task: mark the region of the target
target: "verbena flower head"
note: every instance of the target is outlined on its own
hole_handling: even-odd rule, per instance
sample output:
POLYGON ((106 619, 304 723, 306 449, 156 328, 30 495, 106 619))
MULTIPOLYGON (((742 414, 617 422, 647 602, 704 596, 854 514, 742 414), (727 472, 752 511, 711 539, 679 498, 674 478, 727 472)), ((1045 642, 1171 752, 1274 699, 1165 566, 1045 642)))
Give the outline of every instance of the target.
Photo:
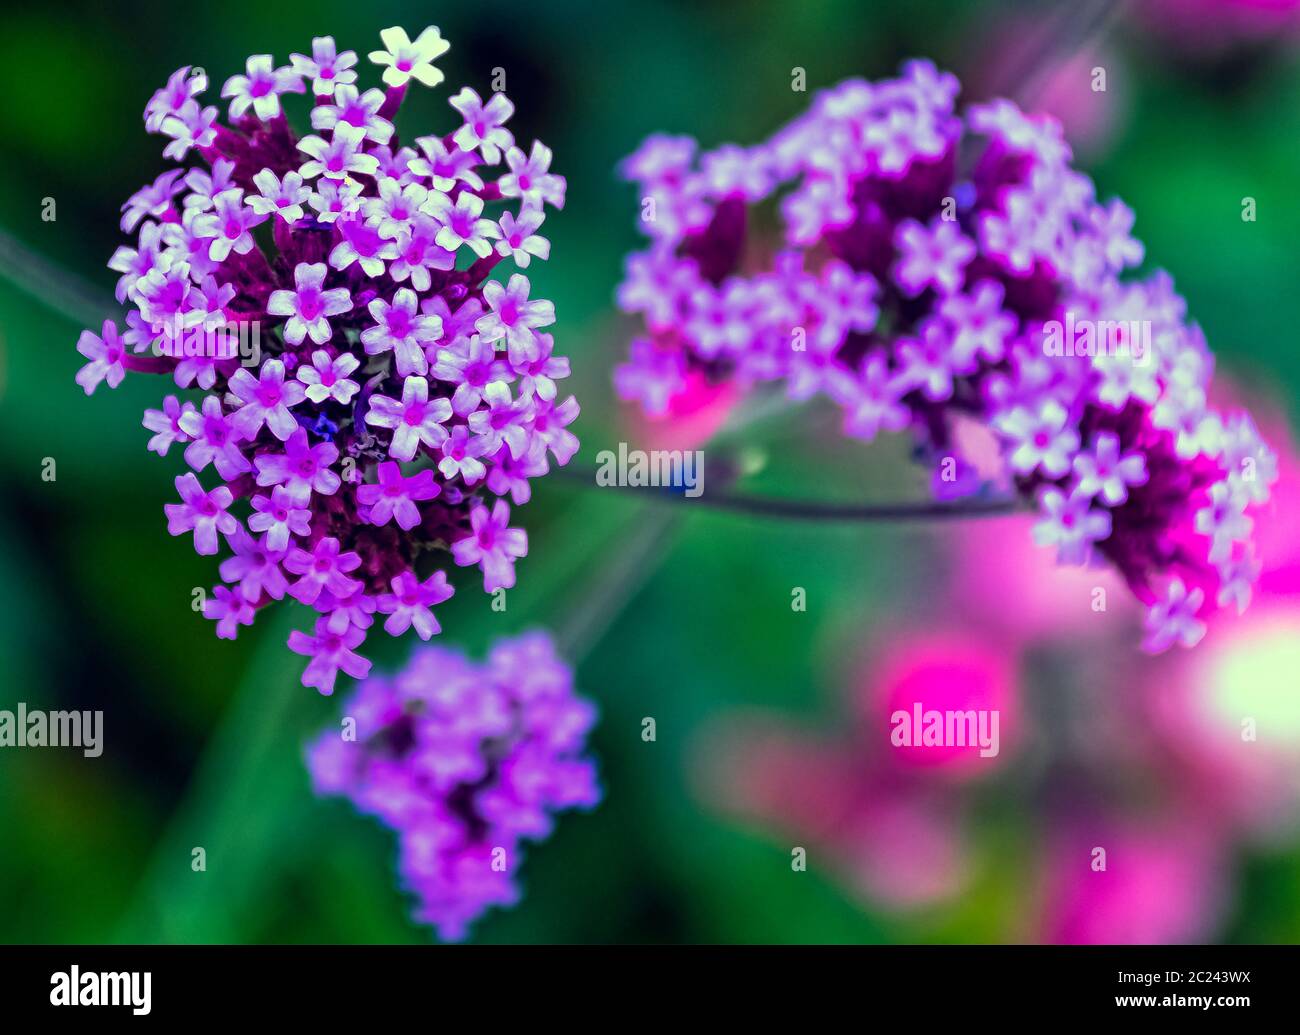
POLYGON ((457 652, 430 646, 417 649, 409 665, 394 678, 371 677, 360 684, 346 704, 342 730, 326 730, 308 749, 308 765, 318 795, 341 795, 397 832, 402 884, 417 897, 415 920, 434 925, 445 941, 464 938, 468 925, 490 906, 512 906, 521 895, 516 880, 523 842, 549 837, 557 810, 595 807, 600 797, 594 762, 584 755, 586 736, 596 717, 594 706, 574 694, 572 670, 558 657, 549 636, 536 632, 499 642, 481 666, 457 652))
POLYGON ((260 54, 224 84, 231 124, 199 99, 209 85, 203 73, 182 67, 147 104, 146 130, 170 138, 164 154, 190 167, 166 171, 123 205, 122 229, 136 237, 111 257, 119 300, 134 306, 123 332, 111 321, 77 343, 88 362, 76 378, 86 391, 119 384, 127 370, 171 375, 179 389, 202 390, 186 402, 171 394, 143 419, 157 454, 180 445, 191 471, 175 481, 182 502, 166 506, 170 533, 193 536, 198 553, 234 550, 219 570, 234 591, 219 587, 204 610, 228 638, 260 608, 288 594, 320 613, 312 634, 294 633, 289 646, 311 658, 303 682, 329 694, 339 670, 362 677, 370 664, 356 652, 379 613, 394 636, 411 626, 425 639, 439 630, 429 608, 450 596, 445 561, 481 567, 488 592, 514 585, 514 562, 528 550, 501 494, 526 503, 529 480, 570 459, 578 442, 567 428, 579 411, 573 397, 561 401, 554 382, 569 375, 568 360, 553 355, 554 305, 534 296, 526 274, 486 279, 504 258, 521 267, 549 255, 549 242, 538 234, 545 204, 562 207, 566 181, 550 171, 551 152, 538 142, 525 154, 505 125, 514 108, 501 93, 484 102, 468 87, 450 99, 463 124, 402 146, 393 123, 410 80, 432 87, 443 78, 432 62, 448 48, 435 27, 410 40, 402 29, 387 29, 371 59, 384 67, 385 91, 358 83, 355 54, 322 37, 285 67, 260 54), (293 129, 281 102, 303 92, 312 98, 309 133, 293 129))
POLYGON ((1126 280, 1123 271, 1142 262, 1143 246, 1129 234, 1135 217, 1120 201, 1100 203, 1089 178, 1070 167, 1071 153, 1054 118, 1024 113, 1005 99, 955 110, 958 82, 925 61, 913 61, 899 78, 878 83, 851 80, 816 97, 809 111, 756 147, 728 145, 700 156, 691 138, 652 136, 624 165, 626 175, 639 184, 647 249, 630 257, 618 297, 622 309, 643 316, 646 330, 614 377, 619 396, 664 414, 698 376, 743 387, 779 381, 794 400, 824 394, 843 408, 845 433, 868 441, 882 431, 909 430, 935 468, 936 491, 950 498, 982 487, 954 441, 956 418, 974 418, 996 433, 1007 475, 1042 514, 1036 538, 1057 548, 1063 564, 1110 563, 1149 609, 1147 650, 1197 643, 1210 613, 1239 598, 1242 573, 1250 571, 1252 510, 1266 502, 1276 463, 1247 414, 1224 418, 1206 403, 1213 359, 1166 273, 1126 280), (774 200, 778 216, 770 230, 752 218, 759 203, 774 200))

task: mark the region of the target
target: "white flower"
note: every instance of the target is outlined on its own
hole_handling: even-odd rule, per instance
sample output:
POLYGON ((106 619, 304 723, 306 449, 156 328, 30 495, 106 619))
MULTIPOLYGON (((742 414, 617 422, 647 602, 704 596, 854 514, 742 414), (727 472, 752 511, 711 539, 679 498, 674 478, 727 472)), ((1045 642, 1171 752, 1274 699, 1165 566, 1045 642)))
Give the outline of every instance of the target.
POLYGON ((230 109, 230 119, 239 119, 251 106, 258 119, 266 122, 282 114, 279 95, 287 92, 302 93, 305 89, 301 77, 289 67, 275 68, 272 56, 267 54, 249 56, 246 63, 247 75, 236 75, 227 80, 222 91, 222 96, 232 98, 230 109))
POLYGON ((438 27, 430 26, 425 29, 414 42, 409 39, 405 30, 399 27, 391 27, 379 33, 386 50, 370 52, 369 58, 373 63, 384 66, 383 82, 390 87, 402 87, 412 78, 429 87, 437 86, 444 78, 443 72, 433 67, 432 62, 448 50, 450 44, 442 38, 438 27))

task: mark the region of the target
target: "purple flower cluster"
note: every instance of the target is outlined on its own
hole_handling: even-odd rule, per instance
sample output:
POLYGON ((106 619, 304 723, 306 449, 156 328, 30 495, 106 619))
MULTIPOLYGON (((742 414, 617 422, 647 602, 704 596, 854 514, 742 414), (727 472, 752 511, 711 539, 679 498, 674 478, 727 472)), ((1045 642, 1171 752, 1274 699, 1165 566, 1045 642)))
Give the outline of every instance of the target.
POLYGON ((191 534, 199 554, 217 554, 224 538, 233 552, 205 609, 221 637, 232 638, 260 607, 288 595, 320 612, 312 635, 294 632, 289 647, 311 658, 302 681, 329 694, 339 670, 361 678, 370 664, 356 652, 379 612, 393 636, 412 626, 425 640, 439 630, 430 608, 453 593, 435 557, 480 567, 488 593, 515 585, 514 561, 527 552, 526 532, 509 526, 510 506, 530 499, 529 480, 569 461, 579 443, 567 427, 579 413, 575 399, 559 400, 556 381, 569 375, 569 360, 553 354, 553 303, 532 297, 528 276, 486 279, 503 258, 521 267, 549 255, 549 242, 538 234, 545 204, 563 207, 566 180, 550 171, 551 151, 538 142, 525 154, 506 127, 514 105, 500 92, 485 101, 468 86, 450 99, 462 122, 453 132, 400 145, 393 121, 411 79, 432 87, 443 79, 431 62, 449 48, 435 27, 412 40, 397 27, 380 34, 386 49, 372 53, 388 90, 357 88, 356 56, 325 36, 283 68, 259 54, 225 84, 231 126, 198 99, 208 85, 203 71, 183 67, 151 98, 145 112, 146 129, 170 138, 163 154, 180 162, 193 152, 201 162, 165 172, 123 205, 122 229, 138 238, 112 255, 119 301, 133 305, 123 332, 111 321, 82 335, 77 348, 89 361, 76 378, 89 395, 101 381, 115 388, 128 370, 170 374, 180 389, 201 388, 203 398, 183 402, 172 394, 143 418, 159 455, 178 443, 191 470, 175 480, 181 501, 165 507, 171 535, 191 534), (297 136, 282 109, 282 97, 307 92, 312 98, 309 135, 297 136), (207 490, 198 478, 210 465, 221 484, 207 490))
POLYGON ((1129 234, 1135 217, 1121 202, 1099 203, 1092 180, 1074 169, 1058 122, 999 100, 956 111, 957 80, 915 60, 896 79, 875 83, 853 79, 816 97, 809 111, 754 148, 727 145, 697 157, 691 138, 654 136, 625 162, 624 173, 641 187, 641 225, 652 244, 629 258, 619 306, 644 318, 646 329, 614 376, 617 392, 653 414, 667 413, 692 378, 750 386, 780 380, 793 400, 824 393, 843 409, 845 433, 868 441, 881 431, 910 430, 935 470, 936 489, 951 496, 982 489, 976 458, 960 455, 955 433, 960 421, 974 419, 996 435, 1003 473, 1042 512, 1037 537, 1058 548, 1062 563, 1110 562, 1149 608, 1147 649, 1196 644, 1215 608, 1246 605, 1255 571, 1249 510, 1266 502, 1277 464, 1247 414, 1223 418, 1206 400, 1214 361, 1166 273, 1122 280, 1124 270, 1142 263, 1143 246, 1129 234), (758 203, 775 198, 779 215, 771 229, 753 218, 758 203))
POLYGON ((549 837, 556 810, 594 807, 601 797, 594 762, 583 756, 587 734, 596 719, 595 706, 574 694, 572 670, 558 657, 549 636, 536 632, 496 643, 486 663, 479 666, 457 652, 430 646, 417 649, 409 665, 393 679, 372 677, 359 684, 347 704, 342 731, 326 730, 308 749, 308 764, 317 794, 346 796, 359 811, 375 816, 399 833, 399 866, 404 886, 419 899, 415 919, 435 926, 443 940, 463 939, 468 925, 489 907, 514 905, 520 894, 515 878, 521 859, 522 842, 549 837))

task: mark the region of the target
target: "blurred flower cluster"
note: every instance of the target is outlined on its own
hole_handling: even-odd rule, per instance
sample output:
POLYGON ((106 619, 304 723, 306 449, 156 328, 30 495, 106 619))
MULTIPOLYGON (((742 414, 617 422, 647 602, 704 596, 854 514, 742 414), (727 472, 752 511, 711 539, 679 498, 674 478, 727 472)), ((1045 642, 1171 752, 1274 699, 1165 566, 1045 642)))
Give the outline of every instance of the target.
POLYGON ((202 69, 181 68, 148 102, 145 129, 169 138, 164 155, 181 163, 193 152, 201 162, 165 172, 123 205, 122 229, 138 238, 112 255, 119 301, 133 305, 123 332, 112 322, 82 335, 77 348, 89 361, 76 377, 89 395, 101 381, 115 388, 128 370, 170 374, 179 388, 203 390, 193 402, 170 395, 143 419, 158 455, 179 444, 192 471, 175 479, 180 502, 165 506, 171 535, 191 534, 198 554, 217 554, 223 537, 233 551, 204 610, 222 637, 232 638, 264 606, 288 595, 319 612, 313 633, 293 632, 288 645, 310 659, 302 682, 329 694, 339 671, 364 677, 370 664, 357 653, 378 611, 392 636, 413 627, 424 640, 440 630, 430 608, 452 596, 444 558, 480 567, 488 593, 515 585, 514 562, 528 551, 526 533, 510 526, 510 506, 529 500, 529 480, 570 459, 578 443, 567 427, 579 413, 573 397, 560 401, 556 382, 569 374, 569 361, 553 354, 553 303, 532 297, 528 276, 516 272, 505 284, 486 278, 506 258, 523 268, 550 251, 539 232, 545 204, 562 207, 566 181, 550 171, 551 151, 538 142, 525 154, 505 125, 515 109, 503 93, 484 100, 468 86, 450 99, 461 123, 445 136, 422 136, 400 147, 393 121, 411 80, 433 87, 444 77, 431 63, 449 48, 435 27, 412 39, 395 27, 381 33, 385 49, 370 53, 388 90, 357 86, 357 55, 324 36, 284 67, 259 54, 225 84, 230 126, 199 99, 209 83, 202 69), (300 136, 290 126, 281 98, 307 92, 312 133, 300 136), (207 489, 198 476, 210 467, 219 483, 207 489))
POLYGON ((1015 941, 1118 943, 1196 942, 1222 935, 1237 895, 1236 862, 1245 851, 1265 852, 1300 835, 1300 708, 1293 675, 1300 662, 1300 549, 1289 520, 1300 500, 1300 454, 1283 421, 1269 416, 1264 427, 1282 447, 1273 502, 1258 515, 1259 599, 1247 616, 1216 616, 1215 636, 1198 652, 1147 657, 1125 649, 1139 615, 1114 572, 1054 568, 1029 545, 1024 516, 970 522, 937 543, 949 574, 937 586, 922 621, 893 623, 871 635, 863 659, 848 672, 845 730, 830 736, 770 715, 726 716, 703 739, 698 770, 701 791, 713 804, 809 849, 810 865, 826 867, 873 908, 907 914, 920 932, 942 920, 943 906, 1015 873, 1014 897, 984 936, 1015 941), (895 718, 919 706, 925 711, 998 714, 1000 749, 991 756, 974 746, 898 744, 891 739, 895 718))
POLYGON ((346 705, 343 729, 323 732, 308 750, 308 764, 317 794, 346 796, 358 810, 374 816, 399 833, 401 880, 418 899, 415 919, 435 926, 446 941, 463 939, 469 924, 488 907, 514 905, 520 893, 514 878, 521 860, 522 841, 546 839, 553 827, 552 813, 565 809, 594 807, 601 797, 593 761, 583 755, 587 733, 595 721, 595 707, 573 693, 573 672, 558 656, 550 639, 540 632, 498 642, 482 666, 456 652, 431 646, 418 648, 408 665, 393 678, 372 677, 359 684, 346 705))
POLYGON ((672 414, 708 386, 780 382, 793 401, 824 393, 844 410, 844 433, 869 441, 882 431, 910 430, 934 471, 934 491, 945 499, 981 492, 1001 473, 1040 511, 1033 536, 1068 565, 1109 564, 1148 608, 1146 649, 1196 645, 1218 608, 1245 609, 1257 568, 1250 545, 1253 513, 1267 500, 1275 460, 1246 413, 1223 418, 1208 402, 1213 359, 1167 274, 1121 279, 1143 259, 1143 246, 1130 235, 1135 217, 1121 202, 1100 203, 1091 179, 1070 167, 1071 152, 1054 117, 1026 114, 1006 99, 955 110, 958 82, 925 61, 912 61, 897 79, 874 83, 853 79, 818 95, 807 112, 756 147, 727 145, 699 156, 691 138, 652 136, 623 166, 641 190, 641 226, 652 243, 629 259, 618 297, 622 309, 643 317, 647 331, 615 374, 617 392, 652 414, 672 414), (997 435, 997 471, 983 469, 959 449, 954 428, 972 420, 997 435), (782 246, 748 249, 760 203, 776 198, 782 246))

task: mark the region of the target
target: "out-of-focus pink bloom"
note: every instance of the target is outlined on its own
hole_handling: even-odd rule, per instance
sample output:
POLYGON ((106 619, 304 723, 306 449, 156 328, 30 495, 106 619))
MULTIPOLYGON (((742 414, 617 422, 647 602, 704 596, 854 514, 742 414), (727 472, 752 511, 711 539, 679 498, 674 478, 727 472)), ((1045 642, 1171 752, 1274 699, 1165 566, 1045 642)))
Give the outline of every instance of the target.
POLYGON ((1118 574, 1108 567, 1088 569, 1055 565, 1051 552, 1034 547, 1030 534, 1035 518, 1017 515, 963 523, 960 527, 944 530, 951 538, 947 545, 956 561, 949 587, 952 607, 976 623, 992 629, 1018 645, 1048 637, 1070 638, 1127 635, 1137 608, 1118 574))
POLYGON ((1003 646, 953 629, 930 632, 911 631, 884 639, 885 652, 859 679, 859 703, 867 744, 880 744, 887 764, 897 767, 941 768, 947 776, 968 777, 985 774, 998 767, 1019 734, 1019 705, 1013 655, 1003 646), (950 743, 946 728, 940 744, 927 744, 923 736, 928 715, 963 715, 974 712, 974 727, 961 723, 963 744, 950 743), (993 733, 985 750, 966 734, 970 733, 993 733), (914 721, 919 705, 920 729, 914 721))
POLYGON ((920 786, 875 771, 863 760, 871 751, 790 729, 770 717, 733 717, 703 734, 696 757, 695 774, 700 793, 715 806, 788 839, 790 848, 805 847, 810 868, 834 871, 855 893, 881 909, 913 909, 952 897, 962 890, 969 876, 968 849, 955 804, 920 786))
POLYGON ((1033 938, 1050 943, 1081 944, 1158 944, 1202 942, 1212 934, 1222 914, 1226 898, 1225 860, 1220 842, 1197 818, 1162 814, 1122 820, 1071 818, 1052 834, 1044 860, 1040 922, 1033 938), (1097 850, 1104 850, 1104 870, 1098 868, 1102 859, 1097 850))
POLYGON ((743 394, 733 382, 711 384, 700 372, 692 371, 686 374, 685 385, 669 398, 666 413, 658 417, 647 417, 638 412, 633 418, 635 441, 649 449, 685 449, 697 447, 709 440, 724 424, 743 394))
POLYGON ((1268 504, 1252 508, 1259 575, 1254 587, 1255 605, 1238 622, 1232 606, 1212 617, 1223 637, 1200 657, 1144 666, 1139 692, 1146 702, 1155 732, 1190 770, 1188 778, 1196 781, 1198 797, 1256 835, 1293 832, 1300 817, 1300 699, 1295 675, 1300 669, 1300 539, 1295 532, 1300 506, 1300 448, 1280 417, 1260 412, 1268 432, 1277 444, 1277 479, 1268 504))

